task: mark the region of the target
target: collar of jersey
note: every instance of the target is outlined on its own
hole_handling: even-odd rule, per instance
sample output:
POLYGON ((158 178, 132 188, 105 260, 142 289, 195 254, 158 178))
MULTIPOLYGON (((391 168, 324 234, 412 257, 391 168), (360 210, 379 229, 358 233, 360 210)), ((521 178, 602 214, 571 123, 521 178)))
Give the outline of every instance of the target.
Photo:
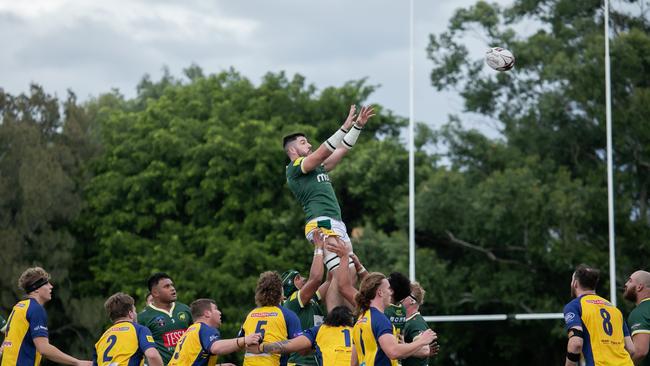
POLYGON ((168 313, 166 310, 158 308, 153 305, 153 303, 148 306, 151 307, 153 309, 166 314, 170 317, 172 317, 174 309, 175 309, 175 302, 174 302, 171 307, 171 308, 168 313))
POLYGON ((646 301, 650 301, 650 297, 646 298, 640 301, 639 304, 640 304, 646 301))
POLYGON ((407 321, 412 319, 416 316, 420 314, 419 310, 418 312, 416 312, 409 317, 405 319, 407 320, 407 321))

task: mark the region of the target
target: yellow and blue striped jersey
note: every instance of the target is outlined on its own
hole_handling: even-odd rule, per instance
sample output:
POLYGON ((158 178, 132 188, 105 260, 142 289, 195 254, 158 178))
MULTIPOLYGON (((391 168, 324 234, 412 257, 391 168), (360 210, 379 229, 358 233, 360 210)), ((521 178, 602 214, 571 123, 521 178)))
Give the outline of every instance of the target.
POLYGON ((149 329, 141 325, 127 321, 123 321, 114 324, 104 332, 95 345, 95 353, 93 359, 93 365, 102 366, 138 366, 143 364, 145 351, 150 348, 155 348, 155 342, 149 329))
POLYGON ((307 337, 311 342, 313 347, 315 347, 319 365, 324 366, 350 365, 352 352, 352 327, 346 326, 335 326, 321 325, 309 329, 304 332, 303 336, 307 337))
POLYGON ((356 350, 359 363, 368 366, 396 366, 398 361, 389 359, 380 347, 379 338, 385 334, 390 334, 396 338, 396 330, 384 313, 371 306, 370 309, 364 312, 357 321, 353 329, 353 342, 356 350))
MULTIPOLYGON (((269 306, 253 309, 247 316, 240 332, 240 336, 261 333, 263 341, 268 343, 277 342, 293 338, 302 335, 302 331, 299 319, 295 313, 281 306, 269 306)), ((287 364, 288 355, 271 354, 267 353, 258 354, 246 353, 244 360, 244 366, 275 366, 287 364)))
POLYGON ((216 329, 202 322, 198 322, 191 325, 180 339, 175 348, 174 353, 170 361, 169 366, 215 366, 218 357, 210 352, 211 346, 217 341, 221 339, 220 332, 216 329))
POLYGON ((47 319, 47 315, 43 306, 33 299, 29 298, 18 302, 14 307, 9 317, 6 327, 6 337, 3 343, 2 366, 39 366, 42 356, 36 349, 33 339, 39 337, 48 337, 47 319))
POLYGON ((629 330, 623 319, 621 312, 607 300, 594 294, 586 294, 573 300, 564 307, 564 315, 567 330, 575 326, 581 326, 584 334, 582 353, 586 366, 606 366, 610 365, 623 366, 633 366, 633 362, 624 347, 624 337, 629 336, 629 330))

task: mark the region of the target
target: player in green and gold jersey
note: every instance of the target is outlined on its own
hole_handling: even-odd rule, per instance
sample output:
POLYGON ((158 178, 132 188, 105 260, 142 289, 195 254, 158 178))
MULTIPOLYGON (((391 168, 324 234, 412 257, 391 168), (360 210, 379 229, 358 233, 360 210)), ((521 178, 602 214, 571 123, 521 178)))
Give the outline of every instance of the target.
MULTIPOLYGON (((340 240, 346 243, 351 251, 352 247, 345 225, 342 220, 341 211, 328 174, 335 167, 354 145, 361 131, 367 122, 374 114, 372 107, 362 107, 361 111, 355 121, 355 106, 351 106, 347 119, 338 131, 312 152, 310 144, 304 133, 295 133, 284 137, 283 142, 284 150, 291 161, 286 168, 286 175, 288 186, 303 208, 306 217, 305 234, 308 240, 312 242, 315 229, 320 228, 330 241, 340 240)), ((342 299, 338 292, 337 285, 334 281, 326 299, 327 307, 331 308, 342 303, 342 299)), ((340 260, 335 254, 325 251, 324 255, 325 265, 330 272, 339 265, 340 260)))
POLYGON ((650 366, 650 357, 647 356, 650 342, 650 273, 646 271, 636 271, 630 276, 625 285, 625 290, 624 297, 637 305, 628 317, 627 322, 635 348, 632 358, 636 365, 645 366, 650 366))
MULTIPOLYGON (((402 303, 406 309, 407 318, 402 333, 405 343, 410 343, 414 341, 424 332, 429 329, 430 329, 424 319, 419 312, 419 308, 424 300, 425 291, 416 281, 411 284, 411 293, 402 302, 402 303)), ((428 357, 436 354, 440 348, 436 343, 430 344, 430 354, 423 357, 418 357, 412 356, 402 360, 402 366, 424 366, 428 365, 428 357)))
POLYGON ((148 287, 153 299, 152 303, 146 306, 144 310, 138 314, 138 323, 150 329, 156 343, 156 347, 160 354, 165 365, 169 363, 176 345, 186 330, 192 323, 191 313, 190 308, 186 305, 176 301, 177 297, 175 288, 172 280, 169 275, 162 273, 157 273, 148 278, 148 287))
POLYGON ((411 292, 411 284, 409 278, 398 272, 393 272, 388 276, 388 280, 391 286, 393 293, 390 304, 385 308, 384 313, 389 319, 395 328, 397 333, 398 339, 402 339, 402 331, 406 322, 406 309, 402 303, 402 302, 411 292))

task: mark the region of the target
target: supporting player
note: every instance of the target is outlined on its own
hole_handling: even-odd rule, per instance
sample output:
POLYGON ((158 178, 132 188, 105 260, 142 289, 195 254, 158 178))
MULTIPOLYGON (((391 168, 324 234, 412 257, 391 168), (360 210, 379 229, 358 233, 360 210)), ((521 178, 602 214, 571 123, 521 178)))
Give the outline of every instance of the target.
MULTIPOLYGON (((323 274, 323 251, 324 239, 321 232, 317 232, 314 236, 315 249, 308 279, 303 277, 295 270, 288 270, 282 274, 283 286, 284 295, 286 299, 282 306, 296 313, 300 321, 301 329, 309 329, 315 326, 321 325, 325 314, 320 305, 321 294, 326 293, 326 289, 329 285, 329 280, 321 285, 323 274)), ((299 366, 318 366, 316 355, 312 353, 303 355, 296 353, 292 353, 289 358, 289 364, 299 366)))
MULTIPOLYGON (((197 299, 190 305, 192 316, 194 322, 186 331, 178 343, 175 349, 174 354, 168 366, 215 366, 218 355, 223 355, 238 351, 247 346, 257 346, 262 336, 258 332, 245 337, 240 337, 233 339, 222 339, 218 329, 221 324, 221 313, 217 307, 216 302, 211 299, 197 299)), ((222 366, 228 365, 235 366, 231 364, 219 364, 222 366)))
POLYGON ((650 357, 647 357, 650 341, 650 272, 640 270, 633 273, 626 282, 624 296, 628 300, 633 302, 637 305, 628 316, 627 323, 631 332, 631 336, 634 344, 635 351, 632 358, 636 365, 650 366, 650 357))
POLYGON ((353 338, 354 346, 351 365, 380 366, 397 366, 397 360, 417 354, 430 354, 429 346, 436 338, 435 333, 430 329, 422 333, 414 342, 407 344, 400 344, 397 339, 395 329, 384 314, 384 310, 390 302, 392 293, 389 282, 383 274, 375 272, 369 274, 361 283, 358 296, 356 300, 359 317, 353 329, 353 338))
MULTIPOLYGON (((295 133, 284 137, 283 142, 284 150, 291 161, 286 168, 286 175, 288 186, 303 208, 306 217, 305 234, 308 240, 312 241, 315 228, 320 228, 328 237, 328 241, 343 240, 352 251, 351 242, 342 219, 340 207, 327 173, 333 169, 355 144, 360 133, 367 122, 374 114, 372 107, 363 107, 355 122, 355 107, 351 106, 347 119, 338 131, 312 152, 311 146, 304 133, 295 133)), ((342 303, 342 299, 338 292, 338 285, 334 280, 326 298, 326 305, 330 309, 342 303)), ((340 260, 335 254, 325 251, 325 265, 330 272, 339 266, 340 260)))
POLYGON ((27 298, 17 303, 10 314, 6 328, 6 337, 3 343, 2 366, 30 365, 35 366, 39 365, 42 357, 61 364, 83 366, 91 366, 93 362, 79 360, 61 351, 49 343, 47 321, 47 315, 43 305, 51 300, 53 285, 49 282, 50 276, 45 270, 39 267, 34 267, 26 270, 22 273, 18 281, 18 286, 26 293, 27 298))
POLYGON ((282 353, 280 354, 308 351, 315 348, 318 365, 325 366, 336 366, 343 365, 348 366, 351 362, 352 349, 351 334, 354 323, 354 319, 350 309, 345 306, 338 306, 328 313, 322 325, 316 326, 309 329, 305 330, 304 334, 293 339, 285 341, 270 343, 261 343, 259 352, 272 353, 282 353))
MULTIPOLYGON (((303 334, 299 320, 295 313, 279 305, 283 296, 282 280, 277 272, 268 271, 262 273, 258 280, 255 295, 255 301, 258 307, 254 309, 247 315, 239 335, 242 336, 260 333, 265 342, 276 342, 294 338, 303 334)), ((286 365, 287 356, 265 353, 257 354, 249 350, 244 357, 244 366, 273 366, 286 365)))
MULTIPOLYGON (((430 329, 424 319, 419 312, 419 306, 423 303, 425 292, 418 282, 413 282, 411 285, 411 292, 402 302, 406 310, 407 317, 402 334, 405 343, 411 343, 425 331, 430 329)), ((437 354, 439 347, 437 343, 430 344, 430 353, 422 357, 418 357, 412 356, 407 358, 402 361, 402 366, 424 366, 428 365, 428 357, 437 354)))
POLYGON ((567 345, 566 366, 573 366, 580 362, 581 354, 586 366, 633 366, 630 355, 634 353, 634 347, 627 326, 624 322, 621 312, 607 300, 594 293, 599 280, 599 270, 583 265, 579 265, 573 274, 571 284, 571 295, 576 298, 564 306, 564 316, 569 339, 567 345))
POLYGON ((406 322, 406 309, 402 302, 411 292, 411 284, 409 278, 398 272, 392 272, 388 277, 388 281, 391 287, 392 293, 391 302, 385 309, 384 313, 395 327, 397 332, 398 339, 402 340, 402 331, 406 322))
POLYGON ((148 288, 152 296, 152 303, 146 306, 144 310, 138 314, 138 323, 150 329, 156 343, 156 347, 160 354, 165 365, 169 363, 177 343, 192 322, 190 308, 186 305, 176 301, 177 296, 173 281, 170 276, 164 273, 156 273, 149 278, 147 282, 148 288))
POLYGON ((104 305, 106 311, 113 324, 103 334, 95 345, 93 364, 100 366, 121 366, 140 365, 145 355, 147 359, 147 366, 163 366, 162 358, 156 349, 154 340, 149 329, 135 322, 136 318, 136 311, 134 299, 129 295, 122 293, 116 293, 107 299, 104 305))

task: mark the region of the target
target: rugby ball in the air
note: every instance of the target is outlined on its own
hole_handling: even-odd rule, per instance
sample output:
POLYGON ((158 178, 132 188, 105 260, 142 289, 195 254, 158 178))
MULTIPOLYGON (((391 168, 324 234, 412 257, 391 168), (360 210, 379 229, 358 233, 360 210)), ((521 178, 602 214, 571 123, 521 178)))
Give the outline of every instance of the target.
POLYGON ((485 63, 493 69, 499 71, 506 71, 512 69, 515 63, 515 58, 513 54, 508 50, 500 47, 492 47, 486 51, 485 58, 485 63))

